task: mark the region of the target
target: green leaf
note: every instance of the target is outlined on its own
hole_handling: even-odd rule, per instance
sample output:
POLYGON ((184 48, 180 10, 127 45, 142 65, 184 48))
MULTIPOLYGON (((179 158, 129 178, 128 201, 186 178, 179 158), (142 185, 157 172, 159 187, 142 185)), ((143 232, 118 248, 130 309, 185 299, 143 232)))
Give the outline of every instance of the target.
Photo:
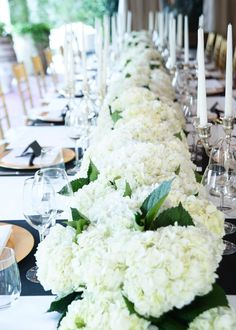
POLYGON ((174 180, 170 180, 168 181, 164 181, 146 198, 141 207, 142 215, 144 215, 146 221, 145 222, 145 229, 148 230, 152 222, 156 217, 161 206, 164 202, 170 191, 172 182, 174 180))
POLYGON ((150 90, 150 87, 147 85, 142 85, 144 86, 140 86, 149 90, 150 90))
POLYGON ((183 207, 181 203, 176 207, 170 208, 162 212, 152 223, 150 227, 151 230, 157 230, 157 228, 164 227, 171 225, 173 226, 176 222, 180 226, 190 226, 190 225, 194 226, 194 223, 191 216, 189 214, 183 207))
POLYGON ((125 76, 125 78, 130 78, 131 76, 130 72, 129 74, 128 72, 125 76))
MULTIPOLYGON (((73 193, 77 192, 80 189, 85 185, 89 184, 88 179, 86 178, 78 178, 80 179, 76 179, 70 182, 73 193)), ((59 194, 66 196, 70 196, 69 195, 68 191, 67 186, 64 186, 59 192, 59 194)))
POLYGON ((100 173, 92 161, 90 159, 89 169, 88 167, 87 175, 89 183, 97 180, 98 176, 100 173))
POLYGON ((58 322, 57 326, 58 328, 62 320, 65 316, 68 310, 68 306, 74 301, 77 300, 82 299, 82 292, 73 292, 68 295, 60 299, 57 299, 52 302, 47 312, 57 312, 61 314, 61 316, 58 322))
POLYGON ((70 305, 72 301, 80 299, 82 299, 81 296, 82 296, 82 292, 73 292, 68 295, 60 299, 56 299, 56 300, 52 302, 47 312, 53 312, 64 313, 67 309, 68 305, 70 305))
POLYGON ((160 68, 160 64, 151 64, 149 65, 150 69, 151 70, 152 70, 160 68))
POLYGON ((203 176, 198 172, 196 171, 194 171, 195 177, 197 183, 201 183, 202 179, 203 176))
POLYGON ((122 116, 120 115, 121 111, 115 110, 117 111, 112 112, 112 109, 110 105, 109 104, 109 109, 110 115, 112 119, 112 120, 115 124, 119 119, 122 119, 122 116))
POLYGON ((136 213, 135 216, 135 221, 139 228, 139 229, 143 230, 145 226, 145 217, 143 217, 140 213, 136 213))
POLYGON ((194 299, 192 303, 186 306, 179 310, 175 308, 173 312, 173 314, 184 321, 189 323, 191 322, 198 316, 207 310, 217 307, 222 306, 229 306, 224 290, 217 284, 215 283, 213 286, 212 290, 207 294, 203 296, 198 296, 194 299))
POLYGON ((175 171, 175 174, 178 175, 179 175, 181 166, 179 165, 175 171))
POLYGON ((132 60, 131 59, 127 59, 124 66, 125 68, 132 60))
POLYGON ((77 235, 82 233, 85 229, 86 230, 90 223, 90 221, 88 218, 75 208, 71 208, 72 217, 72 221, 68 221, 66 224, 70 226, 76 230, 76 233, 77 235))
POLYGON ((114 179, 109 181, 110 183, 114 188, 116 191, 118 189, 115 181, 121 178, 120 176, 116 176, 114 179))
POLYGON ((132 191, 130 186, 128 182, 126 180, 125 191, 123 195, 123 197, 127 197, 125 196, 131 197, 132 195, 132 191))
POLYGON ((177 132, 179 133, 175 133, 174 136, 180 140, 181 141, 182 141, 182 137, 181 132, 177 132))
MULTIPOLYGON (((90 182, 94 181, 98 178, 99 172, 98 170, 92 161, 90 159, 90 161, 87 173, 87 178, 79 178, 74 180, 70 182, 73 193, 77 192, 80 189, 84 186, 89 184, 90 182)), ((67 186, 65 185, 59 192, 59 194, 66 196, 67 196, 71 195, 69 194, 67 186)))

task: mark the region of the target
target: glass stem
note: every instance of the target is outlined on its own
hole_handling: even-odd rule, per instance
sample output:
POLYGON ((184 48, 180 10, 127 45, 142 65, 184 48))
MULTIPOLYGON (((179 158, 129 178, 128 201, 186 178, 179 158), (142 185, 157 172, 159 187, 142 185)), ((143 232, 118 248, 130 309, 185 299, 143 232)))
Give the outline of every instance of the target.
POLYGON ((76 166, 79 162, 79 139, 76 139, 75 142, 75 150, 76 162, 76 166))
POLYGON ((42 242, 44 238, 44 231, 41 229, 38 230, 39 234, 39 242, 42 242))
POLYGON ((220 210, 223 210, 224 202, 224 194, 222 193, 220 193, 220 210))

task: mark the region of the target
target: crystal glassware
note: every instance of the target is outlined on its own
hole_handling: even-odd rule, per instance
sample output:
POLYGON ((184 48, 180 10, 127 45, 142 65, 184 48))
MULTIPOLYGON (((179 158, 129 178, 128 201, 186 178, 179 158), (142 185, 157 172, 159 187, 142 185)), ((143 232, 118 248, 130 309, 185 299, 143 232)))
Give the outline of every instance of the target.
MULTIPOLYGON (((230 194, 231 190, 235 187, 235 173, 231 171, 227 171, 223 165, 208 165, 203 177, 202 183, 206 188, 208 195, 209 199, 216 205, 219 210, 225 213, 232 209, 230 206, 225 204, 225 199, 227 198, 231 199, 230 194)), ((224 254, 231 254, 236 252, 236 245, 230 242, 224 240, 225 245, 225 249, 224 254)), ((224 230, 226 234, 233 234, 236 230, 236 226, 229 222, 225 222, 224 230)))
MULTIPOLYGON (((55 220, 57 213, 55 197, 55 192, 52 185, 47 177, 43 177, 42 180, 38 181, 33 177, 29 177, 24 181, 23 196, 23 213, 26 220, 30 226, 31 226, 39 232, 39 238, 40 242, 43 240, 45 231, 55 220)), ((39 283, 37 279, 37 267, 35 266, 28 270, 26 274, 27 279, 32 282, 39 283)))
POLYGON ((18 266, 16 262, 14 250, 7 247, 5 247, 0 250, 0 310, 8 308, 19 298, 21 291, 21 287, 20 276, 18 266))

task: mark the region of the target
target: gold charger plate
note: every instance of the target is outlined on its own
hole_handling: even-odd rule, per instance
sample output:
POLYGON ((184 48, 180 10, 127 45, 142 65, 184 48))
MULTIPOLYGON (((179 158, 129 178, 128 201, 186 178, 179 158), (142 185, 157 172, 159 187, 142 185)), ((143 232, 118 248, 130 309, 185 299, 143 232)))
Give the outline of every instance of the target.
MULTIPOLYGON (((11 169, 22 170, 36 170, 42 168, 38 165, 32 165, 34 166, 26 165, 22 165, 11 163, 5 162, 1 160, 1 158, 7 155, 10 151, 6 151, 1 155, 0 159, 0 167, 11 169)), ((75 153, 74 151, 70 149, 65 148, 61 150, 63 154, 64 163, 67 163, 71 161, 75 157, 75 153)), ((52 165, 57 165, 58 163, 56 162, 54 163, 50 164, 52 165)))
POLYGON ((211 96, 223 93, 225 89, 224 87, 221 87, 217 88, 207 89, 206 92, 207 96, 211 96))
POLYGON ((43 112, 39 114, 35 117, 39 120, 46 122, 59 123, 63 122, 63 118, 61 117, 50 117, 50 113, 48 112, 43 112))
MULTIPOLYGON (((6 246, 14 249, 17 262, 19 262, 29 254, 33 248, 34 244, 34 239, 31 233, 27 230, 17 225, 12 225, 12 232, 6 246)), ((8 223, 0 223, 0 225, 10 224, 8 223)))

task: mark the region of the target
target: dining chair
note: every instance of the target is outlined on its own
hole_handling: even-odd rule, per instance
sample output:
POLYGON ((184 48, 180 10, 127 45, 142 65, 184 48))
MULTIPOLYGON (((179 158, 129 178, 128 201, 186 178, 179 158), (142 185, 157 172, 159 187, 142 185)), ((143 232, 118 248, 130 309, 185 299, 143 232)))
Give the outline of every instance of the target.
POLYGON ((218 67, 219 67, 221 71, 225 71, 226 65, 226 61, 227 45, 227 41, 226 39, 222 39, 222 40, 220 48, 218 63, 218 67))
POLYGON ((5 120, 6 122, 6 126, 8 129, 12 126, 11 125, 9 117, 8 110, 6 105, 4 93, 3 92, 1 86, 0 87, 0 100, 1 104, 0 105, 0 109, 3 110, 3 113, 0 113, 0 139, 3 139, 4 137, 4 132, 2 124, 2 121, 5 120))
POLYGON ((34 71, 34 73, 36 80, 39 92, 40 98, 43 98, 43 92, 46 93, 47 91, 47 87, 46 83, 44 70, 43 67, 41 58, 38 55, 36 56, 31 57, 32 62, 34 71))
POLYGON ((55 67, 53 60, 53 56, 52 52, 50 48, 46 48, 45 50, 44 48, 44 54, 46 59, 47 65, 48 68, 52 78, 53 84, 56 91, 57 89, 58 79, 55 67))
POLYGON ((221 43, 223 39, 223 37, 221 35, 217 34, 215 41, 213 53, 213 59, 214 61, 216 66, 218 67, 219 65, 219 58, 221 43))
POLYGON ((236 46, 235 46, 233 58, 233 71, 235 77, 236 75, 236 46))
POLYGON ((32 95, 31 91, 28 76, 25 67, 24 63, 15 63, 17 64, 13 64, 12 68, 14 77, 16 78, 18 89, 22 104, 24 113, 27 117, 28 114, 27 107, 27 101, 28 99, 31 107, 32 109, 33 107, 33 102, 32 95))
POLYGON ((214 45, 215 39, 215 33, 211 32, 208 35, 206 45, 205 51, 207 58, 211 59, 213 52, 214 45))

